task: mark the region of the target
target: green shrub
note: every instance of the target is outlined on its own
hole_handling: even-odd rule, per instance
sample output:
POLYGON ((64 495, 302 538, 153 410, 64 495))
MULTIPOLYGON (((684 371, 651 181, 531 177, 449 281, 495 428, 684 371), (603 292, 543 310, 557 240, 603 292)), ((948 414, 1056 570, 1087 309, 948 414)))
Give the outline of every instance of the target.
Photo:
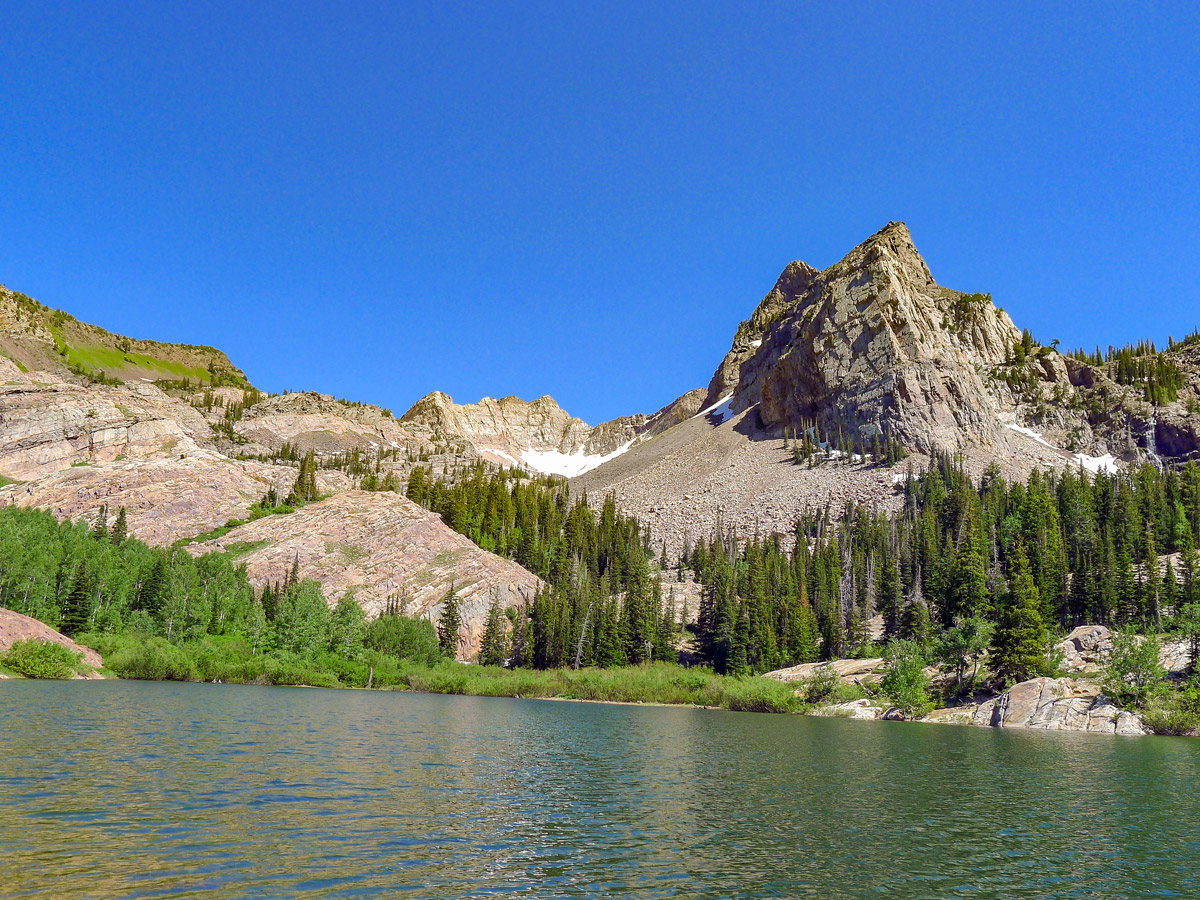
POLYGON ((13 671, 27 678, 38 679, 68 679, 74 675, 83 654, 71 650, 64 645, 30 638, 16 642, 0 658, 0 662, 13 671))
POLYGON ((143 637, 135 642, 128 643, 105 660, 107 667, 123 678, 146 680, 170 680, 185 681, 196 680, 199 676, 193 661, 185 650, 158 637, 143 637))
POLYGON ((906 718, 919 718, 933 707, 928 693, 929 681, 923 670, 925 663, 920 646, 915 642, 898 640, 890 643, 886 656, 886 672, 880 684, 881 695, 890 703, 901 711, 906 718))
POLYGON ((824 665, 816 668, 811 675, 797 682, 795 687, 804 703, 811 705, 836 702, 837 695, 843 682, 831 665, 824 665))
POLYGON ((1160 643, 1157 635, 1138 636, 1122 632, 1113 637, 1113 650, 1102 681, 1104 691, 1120 705, 1141 708, 1147 707, 1150 696, 1158 691, 1166 674, 1160 663, 1160 643))
POLYGON ((1174 691, 1161 690, 1156 692, 1141 715, 1144 723, 1156 734, 1171 735, 1186 735, 1200 730, 1200 677, 1194 677, 1174 691))
POLYGON ((436 665, 442 658, 435 627, 429 620, 397 615, 382 615, 368 624, 363 637, 363 644, 369 649, 401 659, 406 659, 432 666, 436 665))
POLYGON ((1179 704, 1167 700, 1153 703, 1141 713, 1142 722, 1154 733, 1160 735, 1188 735, 1200 728, 1200 714, 1179 704))

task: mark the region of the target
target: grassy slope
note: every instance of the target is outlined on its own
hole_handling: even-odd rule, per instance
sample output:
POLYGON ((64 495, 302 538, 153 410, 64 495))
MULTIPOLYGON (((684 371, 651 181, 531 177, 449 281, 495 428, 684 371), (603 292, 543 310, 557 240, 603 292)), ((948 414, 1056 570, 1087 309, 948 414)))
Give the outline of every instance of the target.
POLYGON ((101 373, 124 380, 153 379, 208 381, 210 363, 225 374, 230 383, 247 384, 244 373, 235 367, 225 354, 213 347, 132 339, 80 321, 66 313, 46 306, 27 296, 0 286, 0 310, 9 321, 6 337, 9 344, 26 348, 29 359, 20 359, 25 353, 6 353, 24 369, 30 364, 40 368, 48 360, 58 359, 65 367, 86 373, 101 373))

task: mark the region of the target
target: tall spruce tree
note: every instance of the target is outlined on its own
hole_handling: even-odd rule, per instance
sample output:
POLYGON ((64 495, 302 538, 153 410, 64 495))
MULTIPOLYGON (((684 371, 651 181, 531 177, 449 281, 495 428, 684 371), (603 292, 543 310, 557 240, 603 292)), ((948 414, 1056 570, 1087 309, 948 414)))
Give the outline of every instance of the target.
POLYGON ((453 584, 443 597, 441 602, 443 607, 438 621, 437 630, 439 647, 442 653, 452 659, 457 655, 462 624, 461 614, 456 590, 453 584))

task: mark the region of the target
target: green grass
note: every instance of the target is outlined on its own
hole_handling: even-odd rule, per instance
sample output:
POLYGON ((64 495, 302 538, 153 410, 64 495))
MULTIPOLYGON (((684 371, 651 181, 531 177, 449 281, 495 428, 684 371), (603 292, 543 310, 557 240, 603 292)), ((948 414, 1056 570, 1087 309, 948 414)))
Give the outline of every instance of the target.
POLYGON ((738 677, 720 676, 705 668, 688 668, 666 663, 656 663, 652 665, 611 669, 556 670, 515 670, 492 667, 446 664, 435 667, 421 666, 401 666, 402 681, 408 689, 435 693, 697 706, 741 711, 800 713, 807 709, 792 687, 773 680, 754 676, 738 677))
POLYGON ((134 352, 127 353, 114 349, 97 345, 87 346, 76 346, 66 345, 66 360, 87 369, 104 371, 110 373, 118 371, 128 366, 132 366, 173 376, 178 379, 187 378, 198 380, 207 380, 209 376, 207 368, 200 366, 189 366, 164 360, 145 354, 134 352))
POLYGON ((9 485, 21 484, 22 482, 19 480, 0 475, 0 487, 3 487, 9 485))
POLYGON ((795 687, 757 676, 723 677, 705 668, 689 668, 667 663, 612 669, 554 670, 510 669, 470 665, 447 661, 430 665, 367 650, 352 660, 328 653, 302 657, 276 651, 254 653, 244 638, 208 636, 196 641, 173 645, 161 638, 131 634, 83 634, 76 640, 101 652, 105 669, 121 678, 365 688, 369 680, 373 688, 447 694, 696 706, 742 711, 802 714, 813 707, 798 696, 795 687))

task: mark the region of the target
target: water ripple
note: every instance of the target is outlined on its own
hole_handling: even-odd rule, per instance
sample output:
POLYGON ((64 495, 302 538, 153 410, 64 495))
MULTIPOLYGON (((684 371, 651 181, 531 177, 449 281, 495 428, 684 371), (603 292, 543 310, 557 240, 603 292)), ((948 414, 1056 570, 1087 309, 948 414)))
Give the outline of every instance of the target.
POLYGON ((80 898, 634 897, 639 898, 1036 898, 1200 897, 1200 742, 819 720, 688 710, 318 690, 119 682, 48 683, 6 682, 0 693, 0 897, 80 898))

